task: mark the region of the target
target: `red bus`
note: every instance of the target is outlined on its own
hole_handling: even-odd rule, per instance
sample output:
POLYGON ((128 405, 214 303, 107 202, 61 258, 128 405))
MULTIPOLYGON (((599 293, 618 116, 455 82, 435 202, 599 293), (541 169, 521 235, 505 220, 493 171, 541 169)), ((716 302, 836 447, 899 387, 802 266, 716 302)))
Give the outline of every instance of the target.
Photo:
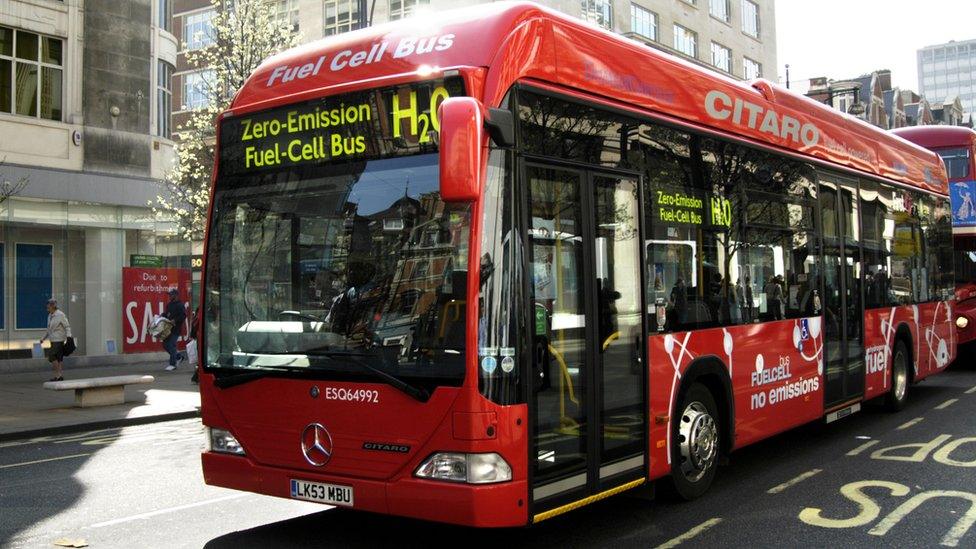
POLYGON ((945 172, 937 155, 765 81, 738 82, 534 4, 500 2, 364 29, 293 49, 266 61, 243 86, 219 121, 218 151, 204 268, 201 394, 209 446, 202 456, 205 481, 212 485, 434 521, 492 528, 530 524, 662 478, 683 498, 699 497, 713 481, 720 455, 807 422, 843 418, 877 397, 896 410, 906 404, 908 385, 945 368, 955 354, 951 265, 939 260, 952 252, 945 172))
POLYGON ((972 350, 972 343, 976 338, 976 131, 965 127, 945 126, 921 126, 892 130, 895 134, 907 140, 934 151, 943 158, 948 176, 952 214, 957 305, 955 311, 959 345, 966 344, 968 350, 972 350))

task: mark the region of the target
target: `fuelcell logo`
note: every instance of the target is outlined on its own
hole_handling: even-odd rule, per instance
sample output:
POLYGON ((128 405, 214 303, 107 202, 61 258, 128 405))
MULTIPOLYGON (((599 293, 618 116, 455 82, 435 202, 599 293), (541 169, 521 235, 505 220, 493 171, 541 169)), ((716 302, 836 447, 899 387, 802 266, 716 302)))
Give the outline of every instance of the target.
POLYGON ((790 140, 808 147, 816 146, 820 139, 820 130, 812 123, 801 124, 796 118, 786 115, 779 115, 775 110, 762 108, 762 106, 737 97, 733 99, 729 94, 713 89, 706 94, 704 106, 707 114, 717 120, 730 120, 736 124, 781 138, 790 140))
POLYGON ((455 33, 423 37, 411 37, 403 38, 394 43, 386 41, 376 42, 364 48, 343 50, 335 54, 329 62, 326 56, 321 56, 315 61, 300 65, 283 65, 275 67, 270 75, 265 87, 318 75, 326 67, 332 72, 339 72, 349 68, 353 68, 381 62, 387 57, 394 59, 401 59, 413 56, 421 56, 450 49, 454 45, 455 33))

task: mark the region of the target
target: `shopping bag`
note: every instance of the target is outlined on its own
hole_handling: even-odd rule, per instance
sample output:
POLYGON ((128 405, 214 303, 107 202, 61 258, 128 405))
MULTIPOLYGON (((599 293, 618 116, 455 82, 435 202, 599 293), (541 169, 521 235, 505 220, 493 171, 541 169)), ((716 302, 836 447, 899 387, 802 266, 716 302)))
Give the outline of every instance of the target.
POLYGON ((189 367, 196 367, 198 363, 197 340, 189 340, 186 345, 186 354, 189 367))

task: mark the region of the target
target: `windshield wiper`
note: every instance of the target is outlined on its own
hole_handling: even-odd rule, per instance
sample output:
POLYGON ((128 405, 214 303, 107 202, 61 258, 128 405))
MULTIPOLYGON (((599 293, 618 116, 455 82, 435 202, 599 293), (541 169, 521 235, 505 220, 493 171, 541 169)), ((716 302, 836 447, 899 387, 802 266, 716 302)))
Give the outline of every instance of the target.
POLYGON ((233 387, 247 383, 286 371, 292 371, 294 370, 272 369, 263 369, 259 371, 251 371, 218 377, 214 381, 214 385, 220 389, 224 389, 233 387))
POLYGON ((322 356, 333 359, 347 359, 349 363, 354 364, 367 371, 420 402, 428 402, 430 395, 426 389, 412 385, 402 380, 391 374, 370 365, 361 359, 376 356, 368 353, 353 351, 329 350, 312 350, 307 353, 311 356, 322 356))

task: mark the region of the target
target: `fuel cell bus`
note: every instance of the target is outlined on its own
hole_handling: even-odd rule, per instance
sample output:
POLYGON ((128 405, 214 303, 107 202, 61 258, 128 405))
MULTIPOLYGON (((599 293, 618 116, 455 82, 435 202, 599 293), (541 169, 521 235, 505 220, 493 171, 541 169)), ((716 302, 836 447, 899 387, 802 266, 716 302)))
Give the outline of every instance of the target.
POLYGON ((306 45, 270 58, 250 77, 218 121, 217 153, 204 266, 201 395, 209 445, 202 457, 205 480, 212 485, 375 512, 480 527, 528 525, 661 478, 683 499, 703 495, 713 479, 721 455, 807 422, 843 418, 874 398, 901 409, 911 384, 944 369, 955 356, 951 223, 945 173, 938 155, 763 80, 740 83, 598 28, 529 3, 494 3, 363 29, 306 45))
POLYGON ((976 131, 965 127, 945 126, 920 126, 892 130, 896 135, 934 151, 943 158, 948 176, 954 249, 954 261, 957 305, 955 311, 955 320, 960 348, 968 351, 969 357, 976 348, 976 293, 976 131))

